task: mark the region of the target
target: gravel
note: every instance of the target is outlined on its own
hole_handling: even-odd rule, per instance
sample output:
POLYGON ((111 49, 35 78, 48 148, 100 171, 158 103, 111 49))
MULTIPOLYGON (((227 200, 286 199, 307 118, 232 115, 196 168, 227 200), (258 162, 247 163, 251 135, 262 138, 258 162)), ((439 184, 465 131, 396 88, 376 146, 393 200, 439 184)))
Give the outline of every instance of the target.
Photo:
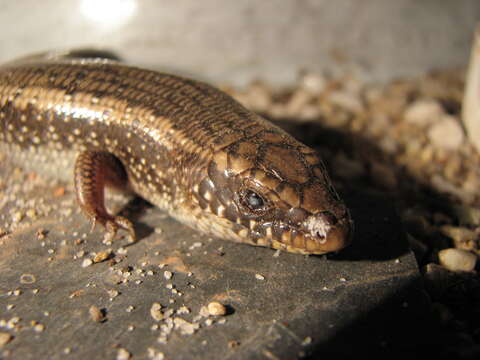
POLYGON ((460 249, 452 248, 441 250, 438 255, 440 264, 449 270, 454 271, 466 271, 468 272, 474 270, 476 263, 477 259, 476 255, 468 251, 460 249))
POLYGON ((480 240, 480 157, 471 141, 465 135, 461 121, 462 105, 465 83, 465 68, 432 72, 413 79, 398 80, 387 84, 365 84, 353 73, 340 78, 308 73, 300 77, 297 86, 291 89, 273 89, 258 81, 252 86, 242 90, 225 89, 246 106, 256 110, 317 150, 324 159, 337 189, 370 191, 384 193, 386 198, 394 202, 404 223, 408 238, 423 274, 425 286, 431 301, 431 320, 440 326, 442 339, 436 339, 438 354, 448 354, 452 357, 474 354, 469 358, 480 358, 480 285, 477 261, 480 240), (261 101, 257 98, 261 88, 261 101))

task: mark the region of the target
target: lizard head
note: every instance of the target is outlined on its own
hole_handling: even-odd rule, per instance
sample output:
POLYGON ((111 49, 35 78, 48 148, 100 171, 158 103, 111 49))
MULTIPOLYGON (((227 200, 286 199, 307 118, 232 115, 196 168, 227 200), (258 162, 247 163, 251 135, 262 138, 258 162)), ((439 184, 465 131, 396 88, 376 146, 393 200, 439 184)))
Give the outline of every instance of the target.
POLYGON ((310 254, 321 254, 339 250, 348 245, 352 237, 353 225, 348 210, 333 188, 320 158, 315 151, 295 140, 281 130, 274 128, 262 132, 246 140, 240 140, 216 152, 208 165, 207 174, 197 187, 196 195, 202 208, 210 211, 214 216, 209 222, 208 232, 220 237, 261 246, 267 246, 295 253, 310 254))

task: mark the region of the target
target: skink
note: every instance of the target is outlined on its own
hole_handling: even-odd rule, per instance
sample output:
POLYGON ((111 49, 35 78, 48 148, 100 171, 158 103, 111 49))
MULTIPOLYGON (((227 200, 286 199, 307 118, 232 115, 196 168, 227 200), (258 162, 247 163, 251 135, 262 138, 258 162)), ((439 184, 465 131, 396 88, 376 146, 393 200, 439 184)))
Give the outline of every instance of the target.
POLYGON ((135 238, 134 226, 128 219, 110 214, 104 204, 104 188, 108 186, 132 191, 168 212, 172 217, 204 233, 224 239, 305 254, 320 254, 341 249, 351 241, 352 223, 348 210, 333 188, 320 158, 314 151, 258 115, 248 110, 226 94, 204 83, 168 74, 131 67, 113 60, 78 58, 71 56, 38 57, 12 62, 0 67, 0 142, 9 152, 54 161, 68 151, 76 154, 73 175, 78 202, 84 213, 96 223, 104 225, 107 239, 113 239, 118 229, 125 229, 135 238))

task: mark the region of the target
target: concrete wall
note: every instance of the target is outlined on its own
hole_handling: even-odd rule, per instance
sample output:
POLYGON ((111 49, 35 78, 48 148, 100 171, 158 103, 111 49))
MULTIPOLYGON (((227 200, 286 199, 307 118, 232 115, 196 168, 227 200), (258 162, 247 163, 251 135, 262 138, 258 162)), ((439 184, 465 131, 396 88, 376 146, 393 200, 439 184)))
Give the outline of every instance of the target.
POLYGON ((1 62, 18 56, 45 49, 95 46, 116 50, 128 61, 150 67, 190 74, 215 82, 232 82, 240 85, 254 78, 261 78, 279 84, 291 83, 301 69, 334 71, 355 66, 375 80, 418 74, 426 70, 466 64, 474 26, 480 18, 480 1, 474 0, 222 0, 26 0, 20 1, 0 0, 0 23, 3 30, 0 57, 1 62))

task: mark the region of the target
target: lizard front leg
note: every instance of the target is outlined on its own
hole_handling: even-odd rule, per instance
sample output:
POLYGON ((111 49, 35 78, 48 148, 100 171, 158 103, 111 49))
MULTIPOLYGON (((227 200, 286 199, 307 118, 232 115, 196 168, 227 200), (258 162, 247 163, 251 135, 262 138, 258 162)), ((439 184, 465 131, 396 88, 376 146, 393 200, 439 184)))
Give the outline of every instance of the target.
POLYGON ((114 216, 108 213, 105 207, 104 196, 104 191, 106 186, 126 190, 128 185, 128 179, 126 171, 120 161, 112 153, 97 151, 84 151, 78 155, 75 163, 74 178, 77 199, 84 213, 93 220, 92 230, 97 222, 105 227, 106 231, 104 241, 109 242, 114 238, 119 228, 129 231, 132 241, 135 241, 135 232, 132 223, 127 219, 121 216, 114 216))

